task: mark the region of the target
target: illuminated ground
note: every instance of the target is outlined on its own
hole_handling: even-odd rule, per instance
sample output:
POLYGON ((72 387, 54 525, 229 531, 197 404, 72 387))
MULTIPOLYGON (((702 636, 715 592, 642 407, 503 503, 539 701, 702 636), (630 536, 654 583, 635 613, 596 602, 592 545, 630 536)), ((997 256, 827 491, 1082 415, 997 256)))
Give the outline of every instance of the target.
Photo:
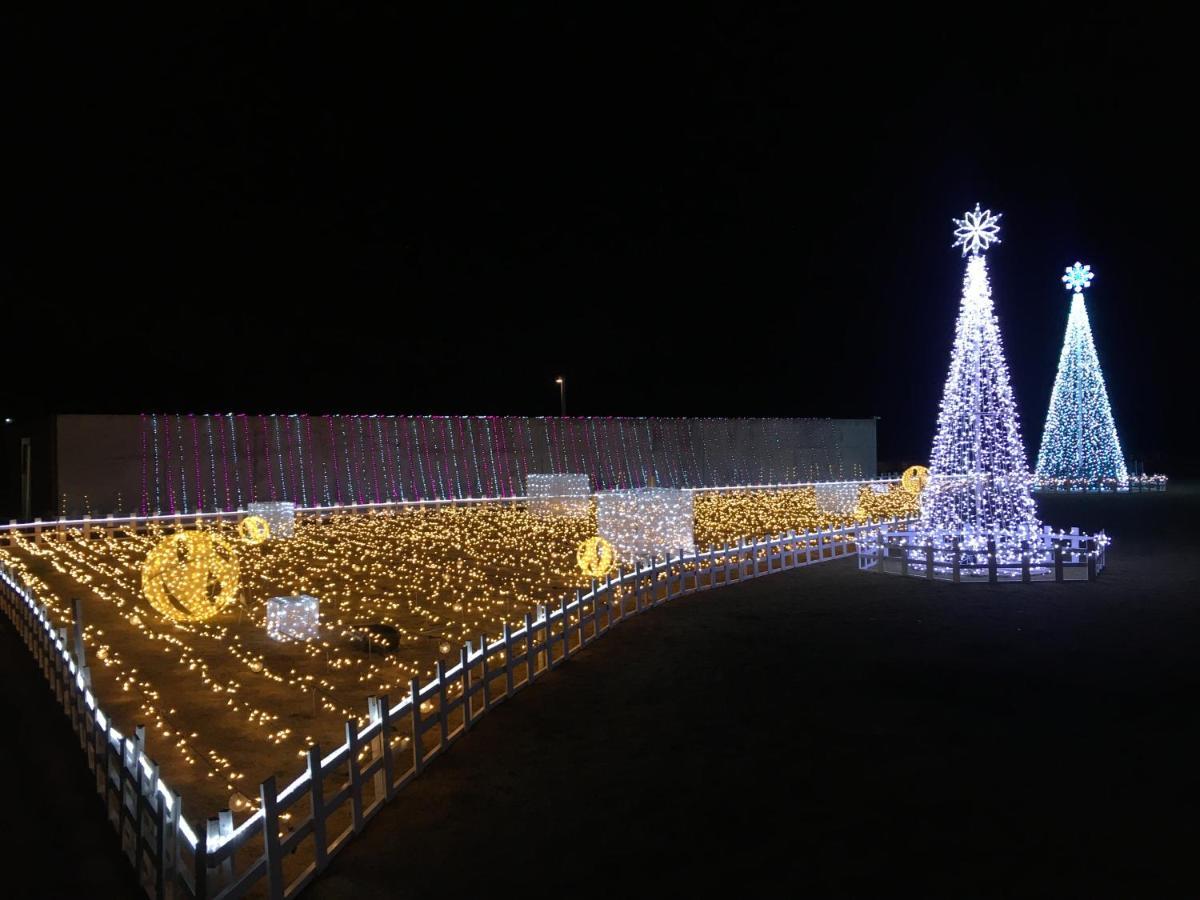
POLYGON ((1200 671, 1199 489, 1172 484, 1169 494, 1049 496, 1038 500, 1048 522, 1109 530, 1117 544, 1097 584, 957 585, 858 573, 851 560, 804 569, 686 598, 635 619, 484 719, 367 827, 304 896, 315 899, 394 897, 398 884, 414 897, 451 893, 464 871, 484 873, 498 886, 527 882, 570 886, 586 896, 707 896, 713 885, 737 884, 739 892, 838 897, 1184 897, 1198 894, 1196 870, 1200 671))
MULTIPOLYGON (((122 726, 147 725, 147 751, 159 764, 166 782, 183 795, 185 814, 195 822, 230 804, 235 790, 256 800, 258 783, 272 772, 286 783, 299 771, 304 750, 316 740, 329 749, 342 741, 346 718, 365 719, 367 695, 387 693, 394 701, 403 696, 413 675, 428 679, 439 659, 454 660, 463 641, 498 635, 504 622, 518 623, 527 612, 584 584, 575 561, 575 546, 596 531, 594 519, 540 519, 514 507, 492 505, 376 516, 344 515, 328 523, 302 522, 294 539, 253 546, 237 543, 242 593, 230 610, 202 623, 171 623, 142 597, 140 565, 162 534, 84 542, 76 531, 66 541, 22 542, 0 550, 0 556, 20 568, 60 622, 67 622, 71 596, 82 598, 89 660, 101 706, 122 726), (264 602, 271 596, 307 593, 321 598, 322 639, 309 644, 282 644, 266 638, 264 602), (401 648, 393 653, 368 652, 352 641, 357 626, 369 623, 389 624, 401 634, 401 648)), ((696 536, 700 546, 738 537, 827 524, 836 518, 817 510, 811 490, 701 498, 697 506, 696 536)), ((222 532, 235 543, 232 528, 222 532)))

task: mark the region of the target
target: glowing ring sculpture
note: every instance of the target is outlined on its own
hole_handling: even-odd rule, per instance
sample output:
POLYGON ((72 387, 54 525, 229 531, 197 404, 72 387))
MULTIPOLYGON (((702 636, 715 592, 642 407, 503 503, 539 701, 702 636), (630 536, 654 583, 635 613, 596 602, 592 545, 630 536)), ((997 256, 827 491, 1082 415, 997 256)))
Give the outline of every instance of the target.
POLYGON ((920 493, 925 487, 929 479, 929 470, 926 466, 915 465, 910 467, 902 474, 901 481, 902 487, 911 493, 920 493))
POLYGON ((269 523, 262 516, 253 515, 243 518, 238 525, 238 534, 244 542, 251 545, 261 544, 270 537, 269 523))
POLYGON ((235 598, 239 582, 239 569, 234 547, 220 536, 210 533, 193 531, 174 534, 163 539, 148 554, 142 566, 142 588, 147 599, 156 610, 168 619, 179 621, 204 621, 218 613, 235 598))
POLYGON ((610 542, 601 536, 596 536, 583 541, 578 545, 577 554, 577 561, 584 574, 593 578, 600 578, 606 575, 616 567, 615 552, 610 542))

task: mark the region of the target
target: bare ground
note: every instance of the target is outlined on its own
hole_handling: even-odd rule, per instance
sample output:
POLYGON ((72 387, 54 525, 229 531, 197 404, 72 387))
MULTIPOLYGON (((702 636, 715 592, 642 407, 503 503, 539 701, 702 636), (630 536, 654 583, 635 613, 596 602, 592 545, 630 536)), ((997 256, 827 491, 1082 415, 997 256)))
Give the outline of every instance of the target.
POLYGON ((1097 584, 951 585, 857 573, 852 562, 828 564, 683 599, 628 624, 486 718, 374 820, 305 895, 311 899, 539 893, 679 896, 735 883, 739 894, 765 889, 820 896, 1023 897, 1194 896, 1200 891, 1197 869, 1200 634, 1197 545, 1200 490, 1175 485, 1165 494, 1041 498, 1045 519, 1058 525, 1106 526, 1117 542, 1108 569, 1097 584))

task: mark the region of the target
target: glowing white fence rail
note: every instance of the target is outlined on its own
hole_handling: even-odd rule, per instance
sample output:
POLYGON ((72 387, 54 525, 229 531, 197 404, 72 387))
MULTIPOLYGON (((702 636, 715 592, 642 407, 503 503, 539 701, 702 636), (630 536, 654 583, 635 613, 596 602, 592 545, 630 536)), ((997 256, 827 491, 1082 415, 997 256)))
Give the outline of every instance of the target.
POLYGON ((199 895, 233 900, 264 880, 268 898, 293 897, 305 888, 335 854, 402 788, 488 711, 626 619, 676 597, 852 554, 859 528, 874 528, 877 522, 800 534, 793 533, 691 553, 681 553, 623 570, 553 608, 541 607, 514 631, 506 625, 499 640, 481 638, 462 647, 456 664, 445 671, 439 662, 434 679, 423 685, 413 678, 408 696, 393 706, 385 695, 368 698, 369 724, 361 729, 348 720, 345 742, 325 756, 318 745, 309 749, 306 770, 280 791, 273 777, 260 785, 260 808, 234 829, 211 824, 197 847, 194 884, 199 895), (279 833, 282 814, 293 821, 287 834, 279 833))
MULTIPOLYGON (((89 669, 73 660, 67 629, 54 627, 50 613, 5 565, 0 564, 0 605, 33 656, 75 730, 96 780, 96 787, 128 860, 134 867, 147 894, 155 898, 174 896, 179 882, 190 891, 193 887, 191 875, 181 864, 178 836, 194 848, 198 840, 181 813, 181 799, 159 777, 157 764, 144 753, 145 728, 137 725, 132 736, 123 735, 103 712, 92 693, 89 669)), ((75 636, 76 654, 82 641, 78 631, 75 636)))
POLYGON ((900 526, 882 526, 863 528, 856 546, 859 569, 898 575, 956 582, 974 582, 1093 581, 1105 567, 1109 540, 1103 531, 1089 536, 1072 527, 1070 532, 1054 531, 1047 525, 1037 540, 1026 542, 1020 561, 1006 561, 998 558, 994 539, 989 541, 986 548, 976 553, 962 549, 957 541, 948 546, 931 543, 926 532, 911 529, 907 520, 900 526), (964 557, 976 556, 975 561, 964 561, 964 557))

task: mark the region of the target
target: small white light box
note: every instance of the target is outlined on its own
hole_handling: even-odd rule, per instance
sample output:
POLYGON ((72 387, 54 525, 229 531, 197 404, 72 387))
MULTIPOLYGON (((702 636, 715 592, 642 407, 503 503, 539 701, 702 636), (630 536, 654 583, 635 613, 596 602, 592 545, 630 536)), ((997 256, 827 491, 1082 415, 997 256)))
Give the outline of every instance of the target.
POLYGON ((556 517, 583 518, 589 514, 591 489, 589 476, 585 474, 549 474, 529 473, 526 480, 527 510, 533 515, 541 517, 556 517))
POLYGON ((303 641, 313 640, 319 638, 319 602, 317 598, 307 595, 271 597, 267 602, 266 624, 268 637, 278 641, 298 640, 303 641))
POLYGON ((681 551, 694 553, 693 512, 693 493, 687 489, 649 488, 603 492, 597 495, 597 532, 612 544, 617 559, 626 563, 655 556, 661 559, 668 553, 674 555, 681 551))
POLYGON ((295 504, 291 502, 253 502, 248 504, 247 511, 249 515, 259 516, 267 521, 269 528, 269 538, 274 539, 278 538, 289 539, 294 536, 295 510, 295 504))
POLYGON ((858 505, 858 498, 860 487, 860 482, 818 482, 813 485, 817 506, 821 511, 830 515, 846 517, 852 516, 858 505))

